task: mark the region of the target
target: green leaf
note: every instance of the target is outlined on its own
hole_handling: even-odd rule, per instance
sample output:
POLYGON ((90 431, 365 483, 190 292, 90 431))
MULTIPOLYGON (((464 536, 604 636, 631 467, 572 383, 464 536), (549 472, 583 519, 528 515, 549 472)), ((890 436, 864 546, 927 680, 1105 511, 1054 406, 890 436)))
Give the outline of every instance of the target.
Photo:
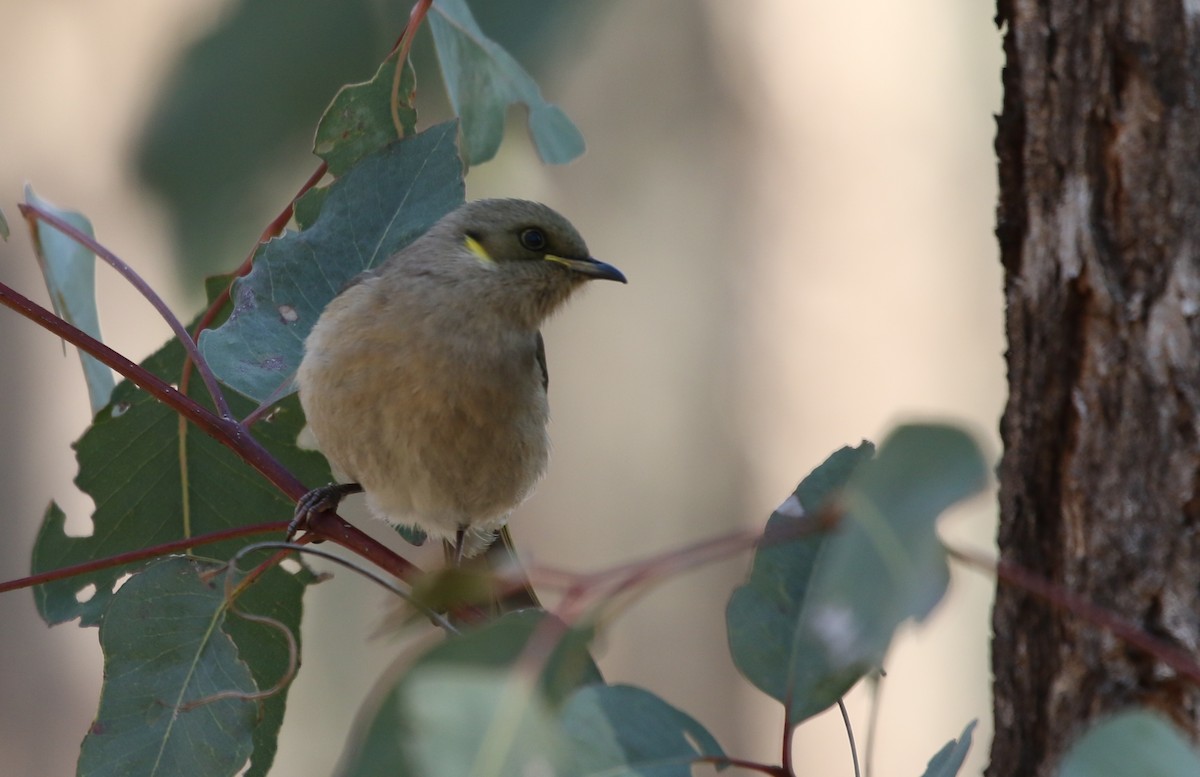
POLYGON ((840 451, 810 477, 822 503, 830 498, 829 488, 845 483, 830 506, 841 517, 836 531, 824 536, 786 543, 770 541, 783 528, 781 518, 813 515, 812 498, 803 496, 808 479, 772 518, 748 584, 734 592, 726 612, 731 646, 737 667, 758 687, 787 706, 789 723, 796 724, 833 704, 868 672, 880 665, 896 628, 907 618, 923 619, 944 594, 949 576, 944 553, 935 531, 935 520, 946 508, 983 488, 986 476, 984 462, 976 445, 966 433, 948 426, 901 426, 885 441, 874 461, 861 461, 866 450, 840 451))
POLYGON ((469 165, 477 165, 490 159, 496 154, 503 136, 507 109, 514 103, 524 104, 529 112, 529 129, 536 148, 543 162, 550 164, 564 164, 580 156, 586 150, 582 134, 558 107, 545 101, 533 79, 507 52, 482 32, 464 0, 435 0, 428 17, 451 104, 462 122, 465 155, 469 165))
POLYGON ((414 72, 409 60, 405 61, 397 94, 401 131, 397 130, 391 114, 391 95, 399 53, 397 50, 383 62, 371 81, 342 87, 321 119, 317 129, 313 152, 327 162, 329 173, 339 177, 361 158, 381 149, 400 138, 414 135, 417 117, 411 101, 416 85, 414 72))
POLYGON ((1094 726, 1073 745, 1063 759, 1058 774, 1062 777, 1192 777, 1200 773, 1200 758, 1180 732, 1160 717, 1147 711, 1133 710, 1118 714, 1094 726))
MULTIPOLYGON (((812 655, 807 635, 797 634, 797 624, 808 597, 819 559, 830 543, 833 535, 824 532, 802 537, 790 536, 816 517, 847 482, 855 468, 871 458, 875 447, 866 442, 856 448, 842 448, 834 453, 799 484, 792 495, 770 516, 747 583, 735 590, 727 606, 726 615, 729 645, 736 667, 757 687, 783 704, 790 697, 793 683, 792 668, 798 654, 812 655)), ((792 716, 796 722, 825 709, 861 677, 862 672, 837 672, 825 661, 807 667, 813 678, 823 679, 830 688, 826 693, 815 692, 808 698, 792 698, 792 716)))
MULTIPOLYGON (((95 255, 53 227, 39 220, 33 236, 36 253, 55 313, 61 318, 98 340, 102 341, 95 296, 95 255)), ((79 351, 93 416, 107 404, 115 384, 111 370, 89 354, 79 351)), ((90 237, 95 237, 90 222, 81 213, 61 209, 36 195, 27 183, 25 190, 26 202, 56 216, 90 237)), ((3 230, 7 238, 7 224, 3 224, 3 230)))
POLYGON ((710 733, 694 719, 646 690, 630 686, 591 685, 580 689, 569 700, 562 714, 562 726, 570 743, 574 768, 573 775, 592 775, 608 777, 692 777, 691 764, 698 758, 706 756, 723 757, 725 753, 710 733))
POLYGON ((0 209, 0 239, 7 241, 10 234, 10 231, 8 223, 2 209, 0 209))
POLYGON ((411 777, 430 777, 451 774, 517 775, 535 773, 562 774, 565 745, 554 714, 576 688, 603 681, 586 648, 590 634, 570 630, 555 644, 544 646, 551 651, 532 678, 513 667, 524 657, 531 640, 558 626, 545 620, 552 617, 541 611, 526 610, 508 614, 480 628, 448 638, 419 658, 403 675, 381 688, 349 740, 339 774, 348 777, 402 773, 411 777), (523 770, 547 767, 541 772, 523 770))
POLYGON ((964 729, 958 740, 951 740, 930 760, 922 777, 956 777, 970 749, 973 731, 978 721, 971 721, 964 729))
POLYGON ((205 700, 222 692, 252 693, 258 690, 231 639, 220 629, 225 615, 223 589, 201 579, 202 564, 183 556, 158 561, 129 579, 109 604, 99 633, 105 657, 104 684, 97 717, 83 741, 78 772, 89 777, 180 774, 234 775, 251 753, 251 732, 258 712, 255 703, 239 699, 205 700))
POLYGON ((315 221, 298 233, 291 231, 258 247, 252 272, 233 285, 234 312, 226 324, 201 336, 200 349, 222 381, 240 392, 261 402, 290 392, 293 376, 302 355, 303 341, 327 303, 357 274, 383 261, 424 232, 443 215, 464 202, 464 185, 455 143, 455 123, 441 124, 369 155, 329 186, 315 221))
POLYGON ((826 665, 836 676, 868 671, 880 665, 896 628, 907 618, 924 619, 944 595, 949 576, 944 550, 935 531, 936 518, 947 508, 984 488, 987 469, 981 453, 971 437, 957 428, 939 425, 899 426, 881 445, 877 458, 857 469, 841 496, 842 522, 822 556, 798 624, 797 643, 806 646, 793 656, 793 693, 802 700, 815 690, 827 691, 826 678, 812 676, 811 665, 826 665))

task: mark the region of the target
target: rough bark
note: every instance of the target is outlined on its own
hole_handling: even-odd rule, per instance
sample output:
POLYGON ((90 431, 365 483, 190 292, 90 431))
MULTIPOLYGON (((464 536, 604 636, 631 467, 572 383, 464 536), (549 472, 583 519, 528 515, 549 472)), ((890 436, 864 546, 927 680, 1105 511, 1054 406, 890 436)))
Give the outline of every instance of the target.
MULTIPOLYGON (((1200 642, 1200 454, 1197 450, 1200 385, 1200 4, 1191 0, 1000 0, 998 21, 1005 29, 1004 104, 996 141, 1001 191, 997 230, 1005 272, 1010 396, 1001 426, 1005 451, 1000 468, 1000 551, 1003 558, 1083 595, 1165 640, 1195 653, 1200 642)), ((1029 596, 1000 585, 996 595, 993 651, 995 727, 988 777, 1049 775, 1067 746, 1089 720, 1132 704, 1150 705, 1195 734, 1200 728, 1200 692, 1149 657, 1029 596)))

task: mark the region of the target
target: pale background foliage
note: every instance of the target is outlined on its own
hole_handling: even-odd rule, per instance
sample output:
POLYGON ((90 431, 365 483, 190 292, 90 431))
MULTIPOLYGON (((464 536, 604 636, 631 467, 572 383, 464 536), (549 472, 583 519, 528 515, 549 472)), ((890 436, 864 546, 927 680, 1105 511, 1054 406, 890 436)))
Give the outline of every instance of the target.
MULTIPOLYGON (((996 426, 1004 395, 1001 274, 991 230, 995 192, 991 115, 999 109, 999 40, 988 4, 933 0, 844 4, 797 0, 609 2, 585 37, 562 47, 571 56, 542 87, 579 123, 591 146, 587 157, 568 168, 539 169, 522 138, 511 134, 499 160, 471 174, 470 196, 513 195, 545 200, 572 217, 599 256, 624 269, 632 283, 592 288, 546 331, 553 378, 555 456, 546 482, 515 519, 514 532, 528 557, 556 568, 591 570, 702 538, 744 522, 758 526, 798 480, 837 446, 880 437, 898 420, 937 417, 966 421, 997 454, 996 426)), ((24 3, 0 1, 0 149, 0 205, 13 223, 23 183, 92 217, 101 240, 141 271, 186 319, 199 302, 173 279, 162 212, 134 183, 130 148, 161 75, 181 45, 216 17, 218 4, 140 0, 24 3)), ((681 578, 643 598, 596 646, 609 680, 642 684, 698 717, 738 756, 776 761, 781 711, 736 676, 723 639, 723 601, 747 569, 743 557, 681 578)), ((52 496, 65 506, 72 531, 86 531, 90 501, 75 491, 69 446, 89 421, 78 365, 50 336, 5 311, 0 314, 0 430, 6 540, 0 551, 0 577, 24 576, 39 517, 52 496)), ((990 580, 956 569, 949 599, 926 627, 906 633, 888 660, 876 760, 877 775, 912 775, 973 716, 983 719, 965 774, 980 773, 989 735, 987 628, 990 580)), ((95 712, 101 666, 95 630, 42 627, 27 592, 0 597, 0 752, 7 773, 35 776, 72 773, 80 741, 95 712)), ((367 639, 381 621, 385 595, 343 571, 307 597, 305 666, 292 694, 275 774, 327 775, 369 683, 401 652, 395 638, 367 639)), ((99 270, 105 340, 137 359, 159 346, 167 330, 112 272, 99 270)), ((803 772, 852 775, 837 713, 802 727, 795 747, 803 772)), ((14 222, 14 237, 0 247, 0 279, 45 302, 25 232, 14 222)), ((993 502, 981 498, 943 523, 943 535, 975 548, 991 545, 993 502)), ((861 744, 866 724, 866 693, 850 695, 861 744)), ((306 172, 276 185, 281 205, 306 172)))

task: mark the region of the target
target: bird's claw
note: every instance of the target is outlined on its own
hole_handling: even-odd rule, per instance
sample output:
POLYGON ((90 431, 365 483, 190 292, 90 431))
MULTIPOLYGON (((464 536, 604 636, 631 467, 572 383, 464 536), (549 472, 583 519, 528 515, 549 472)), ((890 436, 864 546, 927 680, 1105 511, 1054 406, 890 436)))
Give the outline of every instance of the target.
POLYGON ((286 540, 290 542, 296 533, 308 529, 310 519, 313 515, 327 511, 335 510, 345 496, 363 491, 363 487, 357 483, 331 483, 311 490, 298 499, 292 519, 287 527, 286 540))

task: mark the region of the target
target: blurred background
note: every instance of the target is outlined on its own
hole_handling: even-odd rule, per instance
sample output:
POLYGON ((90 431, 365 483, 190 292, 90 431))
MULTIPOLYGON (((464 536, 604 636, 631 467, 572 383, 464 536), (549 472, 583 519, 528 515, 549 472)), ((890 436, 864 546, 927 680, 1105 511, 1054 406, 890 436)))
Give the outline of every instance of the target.
MULTIPOLYGON (((515 111, 500 157, 469 174, 468 196, 519 196, 546 201, 573 219, 597 256, 624 269, 631 284, 593 288, 548 326, 555 452, 548 477, 512 523, 522 552, 539 563, 580 571, 599 569, 745 525, 758 526, 803 476, 839 446, 881 437, 905 419, 950 419, 973 429, 994 459, 1004 390, 1001 271, 991 230, 995 197, 992 115, 1000 109, 1000 40, 989 4, 934 0, 823 3, 812 0, 513 1, 476 4, 481 26, 510 49, 585 132, 588 155, 566 168, 540 167, 515 111)), ((340 83, 367 79, 408 17, 409 3, 260 0, 153 2, 149 0, 0 0, 0 202, 14 233, 0 248, 0 281, 49 304, 15 206, 27 181, 45 198, 88 214, 100 240, 140 271, 185 320, 200 307, 199 277, 239 265, 261 230, 316 166, 308 151, 316 120, 340 83)), ((733 756, 775 762, 783 711, 737 675, 724 642, 724 602, 749 568, 744 556, 688 574, 650 593, 602 636, 595 648, 609 680, 644 685, 706 724, 733 756)), ((52 497, 65 507, 71 532, 89 532, 90 500, 75 489, 71 445, 90 421, 78 360, 52 337, 7 310, 0 313, 0 488, 6 496, 0 579, 24 576, 41 515, 52 497)), ((925 625, 904 631, 888 659, 878 722, 875 775, 913 775, 973 717, 982 721, 964 775, 981 773, 990 737, 988 630, 991 580, 955 568, 949 597, 925 625)), ((32 776, 73 774, 79 743, 95 713, 102 667, 95 629, 42 626, 27 591, 0 596, 0 748, 7 773, 32 776)), ((380 673, 405 647, 396 638, 373 638, 388 602, 379 590, 342 571, 307 596, 304 667, 293 689, 274 774, 329 775, 359 705, 380 673)), ((98 293, 106 342, 138 361, 167 339, 166 326, 114 273, 98 269, 98 293)), ((854 774, 837 712, 802 726, 794 744, 798 771, 832 777, 854 774)), ((943 537, 964 547, 990 548, 994 531, 994 498, 989 493, 941 522, 943 537)), ((418 66, 424 126, 446 115, 425 34, 418 66)), ((861 748, 868 724, 868 696, 860 687, 848 697, 861 748)))

